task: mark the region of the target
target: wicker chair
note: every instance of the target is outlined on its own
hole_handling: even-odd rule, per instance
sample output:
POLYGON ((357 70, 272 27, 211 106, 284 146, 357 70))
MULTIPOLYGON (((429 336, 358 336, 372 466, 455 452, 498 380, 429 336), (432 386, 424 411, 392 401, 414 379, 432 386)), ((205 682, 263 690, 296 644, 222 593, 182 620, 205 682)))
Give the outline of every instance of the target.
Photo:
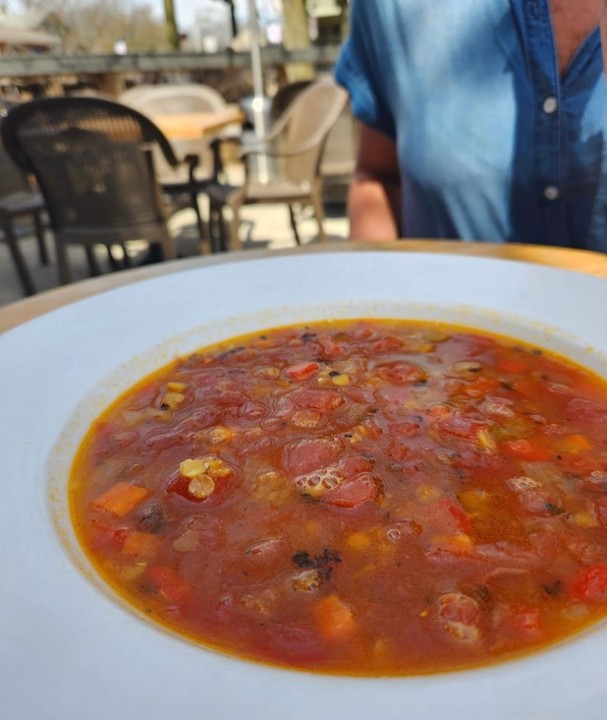
POLYGON ((133 109, 99 97, 61 97, 36 100, 14 107, 1 124, 0 133, 7 152, 22 171, 34 175, 44 198, 55 240, 60 284, 72 282, 67 253, 67 244, 79 244, 85 247, 92 276, 100 272, 93 248, 95 244, 105 244, 112 260, 111 246, 124 245, 128 240, 142 239, 161 248, 164 260, 176 257, 176 251, 166 223, 171 210, 179 209, 184 204, 167 209, 155 173, 151 151, 158 147, 169 165, 176 167, 179 163, 168 140, 150 120, 133 109))
POLYGON ((266 181, 261 181, 248 172, 243 187, 237 187, 216 183, 207 190, 210 200, 211 220, 217 227, 223 249, 240 247, 239 231, 240 223, 239 209, 245 204, 276 203, 286 203, 289 209, 291 223, 296 242, 300 241, 297 226, 294 206, 311 205, 318 225, 318 234, 321 241, 325 241, 323 199, 323 183, 320 166, 327 137, 346 104, 348 97, 345 91, 330 80, 318 80, 299 92, 267 134, 261 146, 246 148, 242 154, 243 160, 254 154, 264 154, 276 160, 277 172, 266 181), (229 242, 225 236, 223 213, 224 207, 229 207, 232 213, 229 242))

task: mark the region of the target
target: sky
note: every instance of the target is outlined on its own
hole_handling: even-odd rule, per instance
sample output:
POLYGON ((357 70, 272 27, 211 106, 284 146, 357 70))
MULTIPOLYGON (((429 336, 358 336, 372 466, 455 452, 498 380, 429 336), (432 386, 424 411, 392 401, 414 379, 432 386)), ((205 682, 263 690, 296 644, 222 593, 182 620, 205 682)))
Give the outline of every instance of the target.
MULTIPOLYGON (((228 5, 221 0, 174 0, 175 9, 178 26, 184 30, 191 26, 198 12, 203 9, 214 9, 218 12, 222 12, 227 13, 228 5)), ((247 0, 236 0, 237 16, 242 23, 246 18, 248 4, 247 0)), ((146 0, 154 8, 155 14, 160 17, 164 17, 163 0, 146 0)), ((268 3, 263 0, 256 0, 259 13, 263 13, 265 7, 268 3)))

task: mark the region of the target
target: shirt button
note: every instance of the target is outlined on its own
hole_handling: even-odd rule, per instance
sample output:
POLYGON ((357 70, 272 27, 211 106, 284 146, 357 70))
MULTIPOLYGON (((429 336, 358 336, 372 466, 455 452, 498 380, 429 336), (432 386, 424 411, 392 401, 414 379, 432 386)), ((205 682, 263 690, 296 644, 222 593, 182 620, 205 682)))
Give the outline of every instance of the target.
POLYGON ((548 96, 543 103, 543 111, 547 114, 552 114, 557 110, 558 104, 556 97, 552 96, 548 96))
POLYGON ((546 199, 551 201, 555 200, 559 197, 560 193, 559 189, 555 186, 551 185, 545 188, 543 193, 545 198, 546 199))

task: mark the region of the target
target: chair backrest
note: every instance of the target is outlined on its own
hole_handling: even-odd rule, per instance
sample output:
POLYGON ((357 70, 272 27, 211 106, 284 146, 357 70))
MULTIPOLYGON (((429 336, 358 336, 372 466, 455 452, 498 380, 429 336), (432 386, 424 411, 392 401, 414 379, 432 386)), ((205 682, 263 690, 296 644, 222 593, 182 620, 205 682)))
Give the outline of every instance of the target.
POLYGON ((347 181, 350 179, 355 167, 359 140, 358 129, 351 111, 350 104, 347 102, 327 137, 325 149, 321 161, 321 175, 326 178, 341 178, 347 181))
MULTIPOLYGON (((149 116, 156 114, 175 114, 197 112, 218 112, 226 109, 226 102, 219 92, 208 86, 194 83, 176 85, 139 85, 124 91, 119 97, 120 102, 130 106, 149 116)), ((173 139, 172 144, 176 152, 182 157, 193 154, 199 157, 198 173, 211 177, 213 172, 213 158, 208 139, 202 138, 196 139, 173 139)), ((155 156, 156 168, 161 177, 170 182, 173 173, 166 166, 161 157, 155 156)))
POLYGON ((346 91, 331 80, 318 80, 299 92, 269 132, 269 137, 280 137, 280 145, 283 156, 281 172, 284 176, 297 182, 307 181, 313 182, 319 173, 320 162, 328 135, 346 104, 348 97, 346 91))
POLYGON ((169 163, 178 164, 168 140, 150 120, 133 109, 105 99, 92 97, 61 97, 36 100, 19 105, 10 111, 0 127, 3 144, 12 159, 22 171, 34 175, 44 196, 53 230, 65 233, 77 233, 84 229, 114 232, 145 225, 164 224, 165 219, 150 150, 158 146, 169 163))
POLYGON ((149 115, 157 114, 173 114, 202 111, 220 111, 225 109, 226 102, 219 92, 209 86, 192 83, 180 85, 141 85, 129 89, 120 94, 119 101, 149 115))
POLYGON ((270 122, 275 123, 279 118, 287 109, 298 94, 312 84, 313 80, 301 80, 288 83, 280 87, 271 99, 270 110, 270 122))

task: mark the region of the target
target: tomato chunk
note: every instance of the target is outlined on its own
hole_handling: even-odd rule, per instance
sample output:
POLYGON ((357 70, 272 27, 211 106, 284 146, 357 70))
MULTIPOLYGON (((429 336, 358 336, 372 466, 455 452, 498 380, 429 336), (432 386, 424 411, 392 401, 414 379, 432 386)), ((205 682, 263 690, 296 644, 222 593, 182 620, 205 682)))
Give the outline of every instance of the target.
POLYGON ((381 479, 376 475, 369 472, 364 472, 348 481, 342 483, 332 490, 328 492, 324 499, 326 503, 337 507, 352 508, 368 502, 372 502, 378 500, 381 494, 381 479))
POLYGON ((394 362, 383 365, 378 368, 378 374, 382 379, 399 384, 410 384, 426 380, 426 373, 419 367, 411 363, 403 362, 394 362))
POLYGON ((338 457, 342 448, 341 442, 325 438, 316 438, 292 442, 287 444, 284 449, 282 455, 282 461, 284 468, 297 474, 305 473, 333 463, 338 457))
POLYGON ((323 412, 334 410, 339 407, 344 403, 344 398, 340 396, 337 392, 332 390, 304 388, 302 387, 290 393, 288 397, 301 407, 316 410, 323 412))
POLYGON ((601 564, 596 564, 579 572, 573 579, 570 585, 570 595, 576 599, 602 605, 607 605, 607 565, 601 564))
POLYGON ((542 461, 550 459, 550 454, 546 448, 537 440, 525 439, 508 440, 502 444, 502 449, 509 455, 515 458, 527 461, 542 461))
POLYGON ((293 365, 286 369, 286 374, 290 377, 297 380, 304 380, 312 377, 319 371, 319 365, 315 362, 306 362, 293 365))
POLYGON ((472 523, 468 515, 459 504, 452 500, 447 499, 443 499, 433 504, 428 508, 431 523, 436 527, 438 531, 445 533, 455 533, 459 532, 468 533, 472 532, 472 523))

